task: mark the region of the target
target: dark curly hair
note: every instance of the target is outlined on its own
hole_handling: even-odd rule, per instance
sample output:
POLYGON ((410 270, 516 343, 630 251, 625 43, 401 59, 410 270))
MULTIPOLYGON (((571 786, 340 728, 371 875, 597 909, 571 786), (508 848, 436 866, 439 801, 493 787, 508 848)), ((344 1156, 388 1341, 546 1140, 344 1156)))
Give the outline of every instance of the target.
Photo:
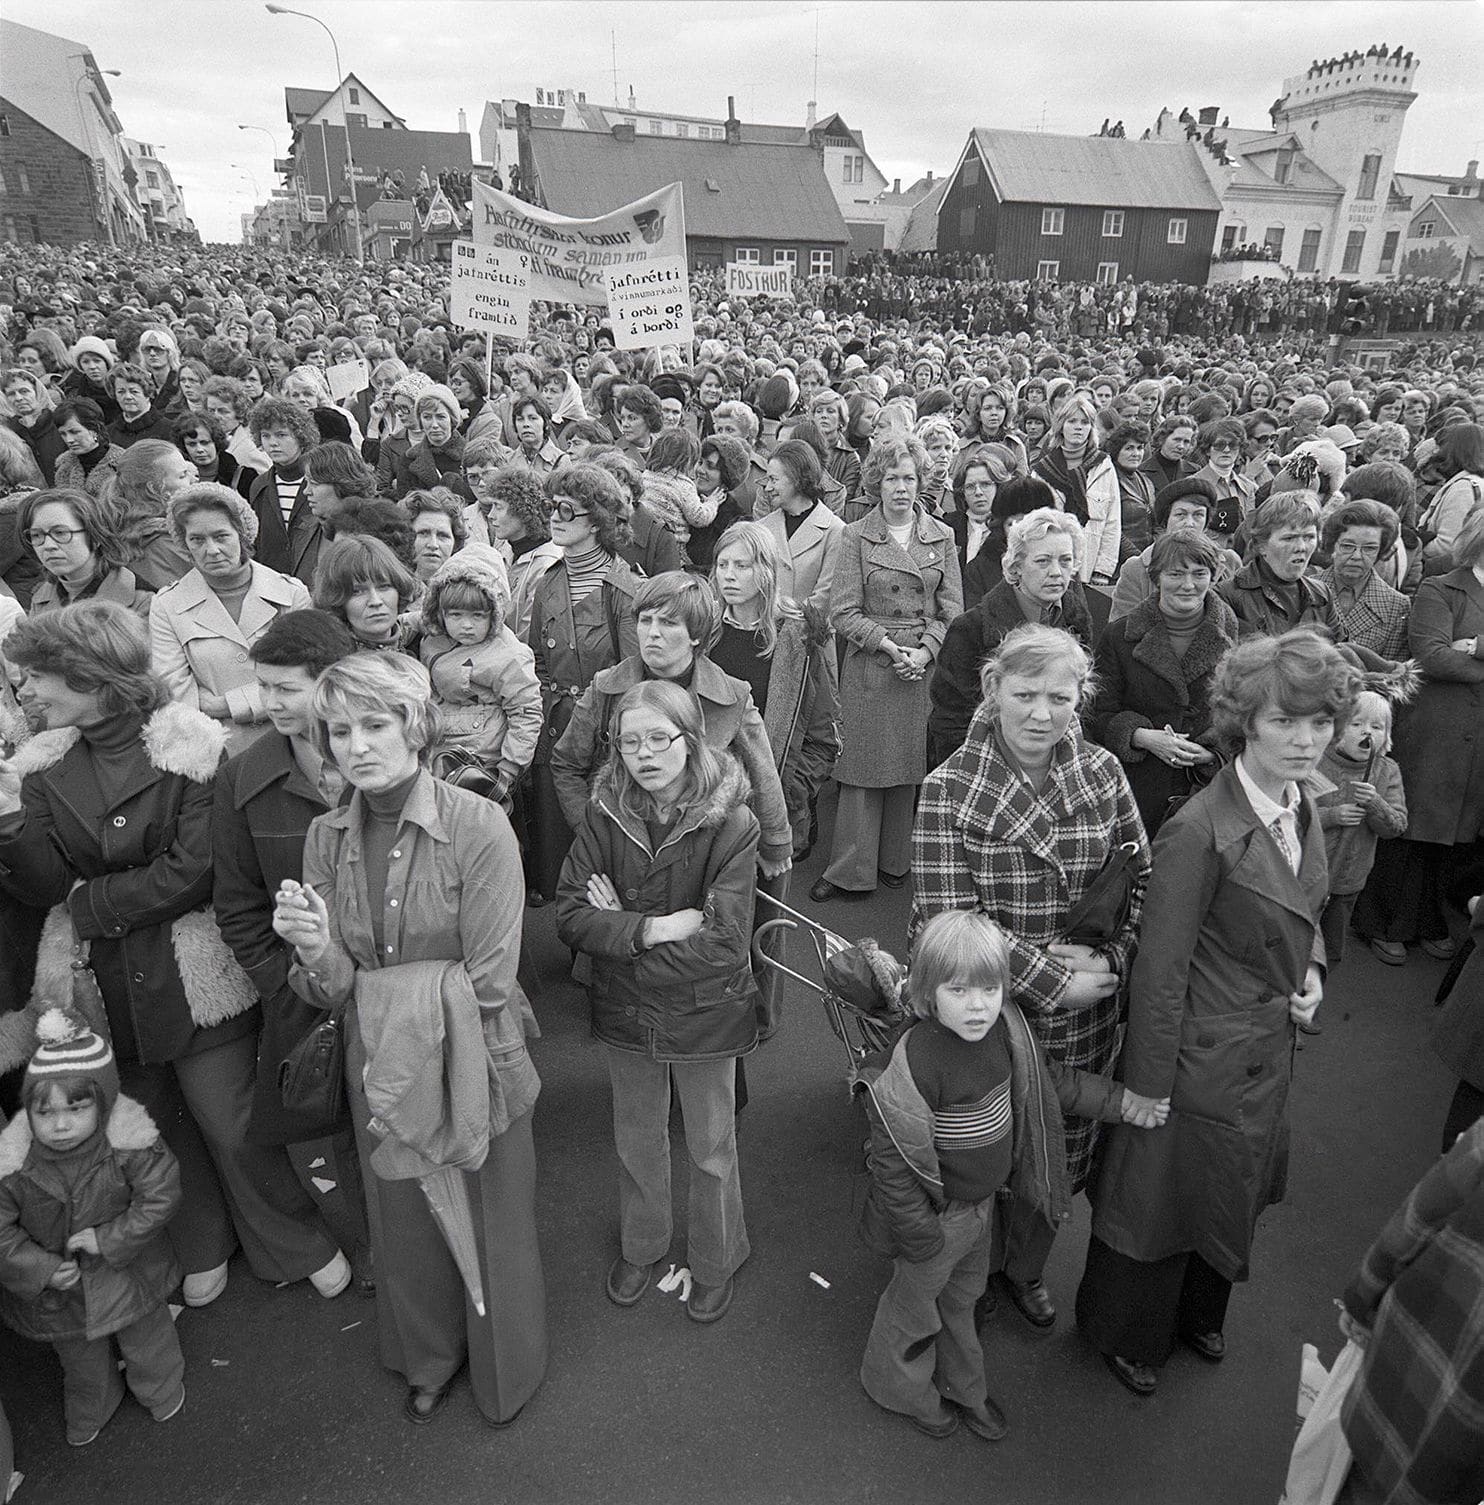
POLYGON ((298 442, 301 450, 306 453, 321 442, 318 428, 312 415, 288 399, 272 396, 264 396, 252 407, 248 419, 248 427, 254 442, 260 444, 264 432, 270 429, 288 430, 298 442))
POLYGON ((503 503, 509 513, 521 523, 526 538, 542 542, 549 540, 551 506, 543 486, 542 478, 526 465, 513 463, 501 466, 486 488, 486 501, 503 503))
POLYGON ((598 546, 612 555, 633 539, 627 519, 629 510, 615 478, 601 465, 581 462, 549 475, 545 482, 546 495, 554 502, 564 497, 590 514, 598 546))

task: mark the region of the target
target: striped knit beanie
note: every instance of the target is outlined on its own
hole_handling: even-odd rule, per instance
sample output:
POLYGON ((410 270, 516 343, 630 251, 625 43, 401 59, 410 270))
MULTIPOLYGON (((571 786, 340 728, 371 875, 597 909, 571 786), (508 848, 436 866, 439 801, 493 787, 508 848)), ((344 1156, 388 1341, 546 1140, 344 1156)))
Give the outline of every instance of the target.
POLYGON ((79 1078, 96 1080, 102 1089, 104 1116, 112 1109, 120 1090, 118 1073, 110 1042, 58 1008, 50 1008, 42 1014, 36 1025, 38 1046, 27 1068, 23 1085, 23 1096, 29 1098, 33 1084, 79 1078))

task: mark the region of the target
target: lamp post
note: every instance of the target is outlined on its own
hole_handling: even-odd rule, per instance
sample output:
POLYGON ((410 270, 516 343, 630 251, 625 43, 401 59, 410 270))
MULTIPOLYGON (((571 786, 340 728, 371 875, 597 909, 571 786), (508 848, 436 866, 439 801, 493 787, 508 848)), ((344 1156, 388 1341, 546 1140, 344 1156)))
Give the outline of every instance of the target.
POLYGON ((120 69, 96 70, 88 66, 89 53, 68 54, 67 60, 82 60, 83 71, 74 84, 74 95, 85 140, 94 183, 95 219, 100 224, 109 245, 116 244, 106 190, 106 169, 100 172, 91 120, 82 100, 82 85, 90 82, 95 71, 114 77, 122 77, 120 69))
MULTIPOLYGON (((341 94, 342 127, 345 135, 346 159, 351 191, 351 213, 354 236, 356 259, 363 263, 364 259, 359 212, 359 207, 354 160, 344 99, 341 94)), ((273 15, 291 15, 310 20, 321 27, 330 38, 334 54, 338 94, 346 77, 341 69, 337 40, 331 28, 317 16, 272 3, 265 3, 265 9, 273 15)), ((330 181, 328 154, 326 149, 327 195, 333 194, 338 202, 338 192, 330 181)))

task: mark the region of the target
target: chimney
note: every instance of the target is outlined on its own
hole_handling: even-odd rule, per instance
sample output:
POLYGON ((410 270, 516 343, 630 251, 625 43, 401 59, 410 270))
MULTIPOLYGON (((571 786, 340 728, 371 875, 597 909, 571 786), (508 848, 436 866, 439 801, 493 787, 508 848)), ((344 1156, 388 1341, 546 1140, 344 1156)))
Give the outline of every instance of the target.
POLYGON ((467 117, 464 108, 459 108, 457 116, 457 125, 458 133, 462 135, 467 134, 467 117))
POLYGON ((892 192, 894 196, 899 196, 901 192, 901 179, 898 177, 893 180, 892 192))
POLYGON ((613 138, 619 142, 632 143, 636 138, 636 129, 634 123, 627 121, 621 121, 613 124, 612 131, 613 138))
POLYGON ((934 181, 934 175, 932 170, 928 169, 926 173, 926 181, 928 186, 931 187, 934 181))
POLYGON ((740 145, 740 122, 736 116, 734 96, 728 96, 728 116, 725 124, 726 140, 729 145, 740 145))
POLYGON ((637 108, 636 96, 632 85, 630 85, 628 96, 628 109, 634 112, 637 108))
POLYGON ((807 105, 806 124, 806 130, 813 130, 817 122, 817 102, 813 100, 809 100, 807 105))
POLYGON ((1209 106, 1200 108, 1198 116, 1199 124, 1203 127, 1215 127, 1219 118, 1219 106, 1209 106))
POLYGON ((1478 168, 1479 164, 1478 159, 1473 159, 1468 162, 1464 180, 1472 182, 1478 178, 1478 168))

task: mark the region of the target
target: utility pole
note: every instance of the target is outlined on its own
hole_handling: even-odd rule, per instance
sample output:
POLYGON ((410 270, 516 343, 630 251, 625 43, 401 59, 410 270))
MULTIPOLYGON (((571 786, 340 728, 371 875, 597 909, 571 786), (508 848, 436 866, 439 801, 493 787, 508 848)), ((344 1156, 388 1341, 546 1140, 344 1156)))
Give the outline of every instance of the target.
POLYGON ((813 68, 813 81, 812 98, 818 101, 819 96, 818 87, 819 47, 820 13, 816 7, 815 13, 815 38, 813 68))
POLYGON ((613 93, 613 101, 616 106, 620 104, 618 85, 618 75, 616 59, 616 30, 611 30, 610 34, 611 46, 611 58, 613 93))

